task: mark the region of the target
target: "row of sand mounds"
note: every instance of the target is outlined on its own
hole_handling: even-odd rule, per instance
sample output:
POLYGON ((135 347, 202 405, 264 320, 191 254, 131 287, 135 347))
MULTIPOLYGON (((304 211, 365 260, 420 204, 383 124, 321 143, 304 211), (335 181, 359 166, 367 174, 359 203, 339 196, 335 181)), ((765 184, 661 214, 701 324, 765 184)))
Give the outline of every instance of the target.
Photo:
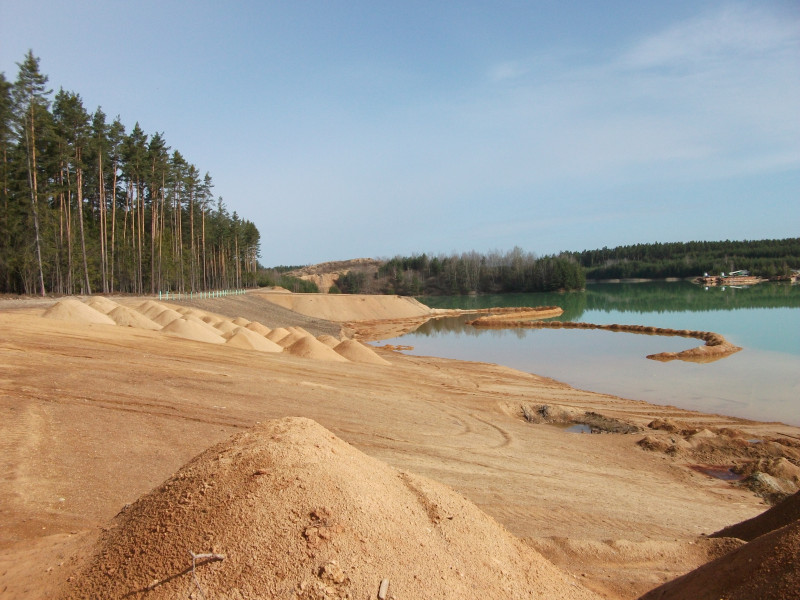
POLYGON ((228 344, 234 347, 262 352, 275 353, 285 352, 290 355, 318 360, 338 362, 351 362, 381 365, 390 365, 371 348, 353 340, 340 340, 327 334, 319 340, 306 330, 299 327, 292 327, 271 329, 257 322, 240 317, 230 319, 194 308, 170 305, 152 300, 145 301, 133 308, 119 304, 108 298, 96 296, 82 302, 75 298, 62 299, 43 313, 45 317, 86 325, 114 325, 161 332, 172 336, 199 342, 217 344, 228 344))
POLYGON ((742 546, 696 569, 645 594, 640 600, 680 600, 690 598, 698 600, 717 600, 721 598, 728 600, 793 600, 800 597, 800 504, 800 492, 788 498, 759 516, 722 530, 713 536, 718 537, 734 537, 750 541, 742 546))
POLYGON ((439 483, 393 468, 358 451, 310 419, 288 418, 267 422, 208 449, 179 470, 173 477, 122 511, 102 534, 83 572, 74 578, 63 598, 132 598, 169 599, 182 597, 239 599, 248 598, 340 599, 394 598, 398 599, 531 598, 584 599, 599 598, 513 536, 466 499, 439 483), (207 555, 193 566, 190 552, 207 555))

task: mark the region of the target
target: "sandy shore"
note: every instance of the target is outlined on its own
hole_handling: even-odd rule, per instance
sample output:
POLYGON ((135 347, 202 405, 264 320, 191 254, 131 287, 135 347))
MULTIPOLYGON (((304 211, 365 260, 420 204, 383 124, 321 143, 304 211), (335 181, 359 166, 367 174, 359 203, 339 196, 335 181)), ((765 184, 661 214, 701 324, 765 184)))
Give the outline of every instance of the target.
MULTIPOLYGON (((705 536, 763 512, 768 504, 750 489, 709 476, 696 467, 718 466, 725 469, 739 461, 783 460, 790 480, 800 437, 800 428, 699 413, 579 390, 546 378, 495 365, 410 356, 376 348, 388 365, 314 360, 283 352, 261 352, 225 344, 203 343, 136 328, 41 318, 49 302, 33 305, 10 300, 0 303, 0 428, 3 481, 0 491, 0 595, 4 598, 54 597, 81 566, 71 557, 88 555, 101 529, 124 507, 163 482, 195 455, 260 422, 290 416, 308 417, 360 451, 395 468, 422 475, 452 488, 588 589, 605 598, 633 598, 730 550, 733 542, 705 536), (585 435, 566 433, 561 423, 579 422, 587 412, 630 427, 632 432, 585 435), (542 416, 538 424, 525 419, 523 409, 542 416), (760 440, 763 457, 745 440, 760 440)), ((262 324, 268 328, 299 326, 317 336, 360 335, 375 340, 382 322, 392 331, 435 315, 429 309, 394 298, 343 297, 310 309, 308 299, 249 294, 237 297, 174 303, 262 324)), ((117 303, 132 308, 144 299, 114 298, 117 303)))

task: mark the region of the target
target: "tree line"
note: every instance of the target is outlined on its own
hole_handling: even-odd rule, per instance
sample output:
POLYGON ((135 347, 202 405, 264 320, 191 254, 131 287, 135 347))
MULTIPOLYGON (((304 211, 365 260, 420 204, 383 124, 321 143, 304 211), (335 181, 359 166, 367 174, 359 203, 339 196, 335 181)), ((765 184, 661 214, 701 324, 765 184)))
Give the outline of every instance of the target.
POLYGON ((666 243, 640 244, 570 253, 586 270, 586 276, 591 279, 641 278, 687 278, 708 273, 718 273, 746 269, 754 275, 770 278, 788 276, 792 269, 800 269, 800 238, 788 238, 747 241, 701 241, 666 243))
POLYGON ((425 254, 408 257, 396 257, 387 261, 379 268, 378 276, 386 278, 383 292, 406 295, 533 292, 582 289, 585 285, 585 277, 583 269, 573 257, 566 255, 538 257, 517 247, 506 253, 492 252, 484 255, 474 251, 458 254, 429 257, 425 254))
POLYGON ((254 224, 229 211, 221 197, 214 198, 211 174, 203 174, 178 151, 170 149, 162 133, 146 134, 137 123, 128 133, 118 116, 110 123, 100 107, 88 113, 79 94, 61 89, 55 93, 47 89, 48 77, 40 72, 39 60, 30 50, 20 64, 17 79, 12 83, 0 72, 0 292, 23 294, 153 293, 164 290, 185 292, 255 285, 260 235, 254 224))

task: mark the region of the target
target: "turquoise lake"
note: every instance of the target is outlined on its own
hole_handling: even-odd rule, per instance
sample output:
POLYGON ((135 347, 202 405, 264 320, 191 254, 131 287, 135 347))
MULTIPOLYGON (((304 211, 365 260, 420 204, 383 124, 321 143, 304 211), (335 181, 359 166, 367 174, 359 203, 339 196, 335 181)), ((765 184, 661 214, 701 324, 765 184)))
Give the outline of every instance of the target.
POLYGON ((707 288, 683 281, 663 282, 588 284, 586 291, 570 293, 427 297, 418 300, 434 308, 483 308, 501 306, 560 306, 565 312, 558 320, 610 324, 614 323, 718 332, 744 350, 712 363, 700 364, 676 360, 664 363, 646 359, 646 355, 666 351, 680 351, 703 343, 695 339, 588 330, 515 329, 505 330, 484 330, 465 325, 466 317, 434 320, 406 335, 384 342, 414 346, 409 353, 495 363, 563 381, 574 387, 666 405, 712 413, 800 425, 800 286, 768 283, 745 288, 707 288))

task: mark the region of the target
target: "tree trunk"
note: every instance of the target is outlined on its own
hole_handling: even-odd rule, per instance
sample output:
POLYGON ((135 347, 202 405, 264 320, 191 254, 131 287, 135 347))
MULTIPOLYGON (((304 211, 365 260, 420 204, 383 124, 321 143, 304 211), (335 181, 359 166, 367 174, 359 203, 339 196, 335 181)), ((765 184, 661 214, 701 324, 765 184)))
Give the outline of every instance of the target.
POLYGON ((85 294, 91 295, 91 286, 89 276, 85 239, 83 212, 82 179, 82 167, 80 166, 81 154, 80 149, 76 149, 76 176, 77 194, 79 229, 81 240, 81 245, 84 276, 83 281, 85 294))
POLYGON ((30 138, 28 139, 28 130, 27 126, 25 127, 26 135, 26 141, 29 145, 30 153, 29 172, 31 191, 31 196, 32 214, 34 223, 35 241, 35 251, 38 267, 38 274, 40 294, 44 297, 46 294, 44 282, 40 242, 40 230, 38 214, 38 197, 37 174, 35 135, 35 120, 34 116, 35 108, 31 102, 30 111, 30 138))

